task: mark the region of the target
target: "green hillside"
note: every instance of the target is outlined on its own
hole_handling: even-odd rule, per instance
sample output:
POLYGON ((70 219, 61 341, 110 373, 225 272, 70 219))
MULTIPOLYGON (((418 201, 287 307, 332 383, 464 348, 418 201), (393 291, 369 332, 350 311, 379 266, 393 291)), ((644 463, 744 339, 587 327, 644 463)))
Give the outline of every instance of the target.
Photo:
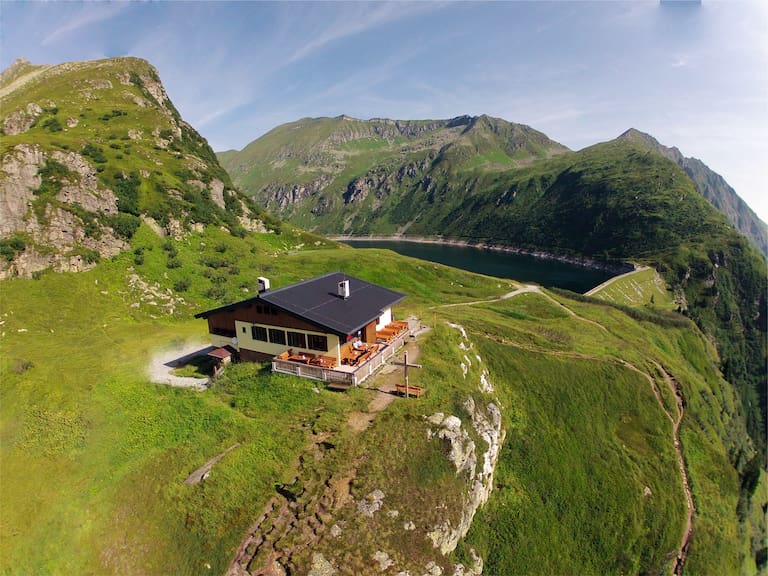
MULTIPOLYGON (((139 59, 122 58, 45 67, 19 61, 0 76, 0 250, 0 572, 11 574, 222 574, 226 573, 449 574, 530 574, 669 574, 681 550, 691 574, 758 574, 766 570, 763 447, 748 437, 761 427, 760 358, 765 356, 765 269, 749 247, 698 195, 675 164, 625 141, 572 153, 528 127, 486 117, 411 122, 310 119, 277 129, 251 151, 272 155, 256 172, 235 167, 241 152, 221 155, 235 179, 251 178, 270 193, 264 204, 304 221, 355 229, 450 231, 458 237, 476 237, 480 230, 527 238, 533 248, 647 262, 660 268, 682 309, 709 332, 660 303, 619 303, 478 275, 380 250, 353 250, 272 217, 234 187, 203 138, 179 117, 151 65, 139 59), (254 295, 256 276, 267 276, 277 288, 336 269, 408 295, 394 311, 422 328, 406 349, 424 368, 411 371, 411 382, 427 390, 418 401, 381 393, 377 386, 399 380, 400 370, 390 366, 365 386, 338 394, 318 382, 270 373, 270 363, 235 363, 204 390, 166 385, 167 358, 207 344, 207 325, 193 314, 254 295), (334 182, 347 182, 335 198, 319 191, 334 182), (204 479, 193 474, 208 462, 212 466, 204 479)), ((180 375, 205 369, 192 363, 180 375)))
MULTIPOLYGON (((486 574, 524 574, 539 570, 563 573, 666 573, 681 539, 686 512, 666 411, 674 405, 657 365, 677 379, 687 404, 680 434, 695 501, 694 538, 688 563, 693 573, 754 573, 754 551, 744 544, 752 525, 734 515, 740 492, 739 477, 731 462, 736 454, 751 454, 735 396, 716 371, 714 351, 690 323, 650 314, 642 322, 611 306, 528 292, 504 301, 446 308, 442 305, 494 298, 517 285, 395 255, 387 251, 341 249, 302 233, 257 234, 238 239, 212 227, 178 242, 163 240, 142 226, 133 239, 135 249, 81 274, 44 274, 38 280, 5 280, 2 299, 4 384, 0 401, 0 455, 2 459, 2 570, 17 573, 168 573, 224 572, 245 532, 281 484, 303 483, 309 504, 317 488, 355 471, 350 490, 357 501, 378 488, 386 494, 386 510, 399 510, 361 522, 354 503, 334 510, 312 547, 346 574, 374 574, 371 555, 385 549, 401 569, 414 571, 433 561, 448 571, 456 561, 471 565, 472 548, 484 559, 486 574), (419 401, 396 400, 362 433, 347 425, 352 413, 364 411, 376 392, 361 388, 346 395, 318 390, 314 382, 269 374, 265 364, 236 365, 210 391, 198 392, 149 383, 144 368, 156 352, 173 345, 205 339, 205 324, 191 319, 192 312, 241 297, 253 270, 269 275, 276 286, 336 268, 409 294, 400 315, 415 314, 433 329, 419 340, 421 369, 411 377, 429 393, 419 401), (453 556, 442 557, 427 538, 433 508, 455 514, 463 484, 439 444, 426 442, 426 417, 440 411, 467 420, 466 398, 501 405, 505 438, 490 500, 453 556), (128 269, 161 292, 189 279, 174 312, 141 298, 146 288, 130 288, 128 269), (219 462, 203 485, 187 486, 182 482, 197 466, 236 443, 240 446, 219 462), (328 454, 323 460, 301 458, 314 435, 322 433, 328 454), (339 523, 350 537, 340 541, 326 527, 339 523), (416 531, 402 533, 402 524, 413 518, 416 531), (492 382, 494 393, 479 391, 481 380, 492 382), (661 404, 643 373, 651 377, 660 391, 661 404), (182 266, 168 268, 171 252, 182 266), (465 327, 466 336, 448 323, 465 327)), ((307 573, 313 556, 299 547, 287 564, 307 573)))
POLYGON ((667 288, 666 284, 656 270, 649 268, 640 268, 633 271, 614 278, 589 291, 586 295, 593 295, 600 299, 619 304, 630 306, 638 306, 649 305, 668 310, 676 309, 679 304, 674 302, 674 294, 667 288))
POLYGON ((634 129, 629 129, 619 137, 646 146, 670 159, 683 169, 693 182, 699 192, 729 220, 740 232, 744 234, 763 255, 768 257, 768 225, 760 220, 756 214, 726 181, 701 161, 695 158, 685 157, 677 148, 664 146, 651 136, 634 129))
POLYGON ((3 276, 26 275, 50 267, 66 271, 72 257, 79 257, 89 265, 124 248, 142 218, 152 218, 158 230, 178 236, 193 227, 208 224, 221 225, 242 236, 247 228, 262 226, 257 220, 269 220, 244 196, 234 190, 227 173, 219 165, 208 143, 181 118, 166 93, 153 66, 133 57, 70 63, 53 66, 34 66, 20 60, 3 73, 0 83, 0 125, 2 129, 0 160, 4 174, 0 189, 4 201, 0 210, 3 261, 0 267, 3 276))
POLYGON ((383 119, 361 120, 341 116, 334 118, 304 119, 278 127, 237 153, 227 152, 218 156, 221 162, 241 189, 270 210, 305 228, 334 233, 349 232, 360 233, 360 223, 353 223, 354 219, 367 221, 371 211, 386 208, 390 196, 420 185, 428 186, 435 177, 433 167, 440 164, 440 175, 456 166, 474 173, 494 172, 528 164, 534 159, 565 153, 566 148, 529 127, 486 116, 474 117, 465 116, 446 120, 396 121, 383 119))
POLYGON ((250 145, 239 155, 228 155, 225 166, 253 198, 299 226, 327 234, 428 236, 598 259, 635 261, 658 268, 682 309, 716 340, 726 378, 739 388, 754 440, 764 447, 764 424, 768 419, 766 334, 768 330, 766 299, 768 272, 763 258, 704 197, 683 170, 644 138, 624 137, 570 153, 533 130, 486 117, 462 118, 434 133, 432 140, 418 139, 396 151, 396 143, 374 135, 364 137, 351 128, 367 124, 344 118, 305 120, 279 127, 250 145), (343 148, 355 152, 340 165, 343 148), (437 135, 450 133, 455 138, 449 142, 437 135), (268 167, 285 167, 279 175, 268 167), (345 129, 345 138, 332 136, 345 129), (416 141, 427 147, 416 151, 416 141), (335 166, 345 167, 338 175, 335 166))

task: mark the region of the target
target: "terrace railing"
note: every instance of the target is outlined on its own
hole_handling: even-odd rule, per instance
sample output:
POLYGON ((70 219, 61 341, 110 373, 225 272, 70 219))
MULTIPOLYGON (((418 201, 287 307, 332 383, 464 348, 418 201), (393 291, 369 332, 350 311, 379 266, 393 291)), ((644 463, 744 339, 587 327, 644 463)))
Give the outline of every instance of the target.
POLYGON ((272 371, 307 378, 352 386, 357 386, 369 377, 391 358, 395 355, 396 351, 404 345, 405 340, 410 334, 410 330, 405 330, 377 351, 375 355, 353 371, 343 371, 295 362, 276 358, 272 359, 272 371))

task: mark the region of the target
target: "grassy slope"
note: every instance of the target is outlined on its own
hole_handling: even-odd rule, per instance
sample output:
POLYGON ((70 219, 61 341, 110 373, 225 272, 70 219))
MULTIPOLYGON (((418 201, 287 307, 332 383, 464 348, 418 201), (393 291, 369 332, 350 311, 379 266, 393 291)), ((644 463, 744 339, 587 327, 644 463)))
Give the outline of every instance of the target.
MULTIPOLYGON (((509 566, 531 566, 535 558, 545 558, 553 570, 615 571, 657 567, 677 541, 683 505, 671 454, 667 425, 642 378, 607 361, 620 356, 646 368, 646 354, 662 361, 683 384, 690 407, 683 431, 700 516, 690 564, 726 573, 739 563, 737 526, 732 516, 738 485, 725 453, 736 441, 729 439, 728 420, 737 408, 695 332, 637 323, 614 309, 568 301, 570 307, 609 326, 610 333, 571 318, 533 294, 473 309, 458 308, 427 312, 427 305, 474 300, 507 292, 511 284, 393 255, 389 252, 336 249, 314 237, 291 232, 235 239, 214 229, 175 245, 182 268, 167 268, 168 247, 142 227, 133 242, 144 251, 142 265, 131 252, 80 275, 44 275, 38 280, 4 282, 2 294, 3 385, 0 406, 3 522, 0 555, 3 571, 35 573, 162 573, 199 573, 207 563, 221 574, 241 536, 279 482, 286 482, 308 431, 334 429, 367 398, 362 391, 349 395, 312 393, 313 382, 266 375, 258 365, 238 367, 230 380, 203 394, 148 384, 142 370, 153 350, 174 341, 205 338, 205 325, 189 319, 194 311, 243 296, 243 284, 258 273, 270 276, 275 286, 336 268, 409 294, 402 312, 417 312, 439 326, 425 344, 422 370, 413 380, 431 388, 424 403, 395 403, 368 434, 341 445, 369 459, 355 488, 361 496, 401 454, 377 451, 374 447, 394 442, 405 424, 435 411, 456 412, 471 386, 460 377, 457 332, 443 326, 443 319, 462 321, 489 367, 504 407, 509 432, 497 478, 497 492, 469 539, 487 559, 487 574, 506 574, 509 566), (127 289, 124 270, 132 265, 147 279, 169 287, 183 277, 191 279, 185 295, 193 305, 177 309, 178 318, 153 318, 159 311, 146 303, 132 309, 139 296, 127 289), (183 486, 182 480, 203 462, 238 441, 243 445, 218 463, 210 479, 198 487, 183 486), (513 534, 527 545, 499 549, 492 534, 513 534), (597 361, 554 356, 549 351, 575 352, 600 357, 597 361), (563 544, 560 555, 540 545, 555 538, 563 544), (643 485, 650 485, 654 497, 642 498, 643 485), (211 269, 213 257, 227 262, 211 269), (590 519, 580 530, 566 528, 590 519), (600 443, 584 441, 600 434, 600 443)), ((428 476, 409 478, 416 485, 431 486, 435 478, 452 485, 443 463, 424 469, 421 457, 435 458, 418 446, 399 464, 410 474, 421 468, 428 476)), ((386 492, 396 491, 401 478, 389 477, 386 492)))
POLYGON ((476 524, 470 539, 493 558, 491 573, 568 572, 575 559, 580 573, 655 572, 680 535, 683 524, 655 501, 670 497, 681 514, 681 485, 670 481, 676 469, 669 446, 670 425, 655 407, 647 380, 613 363, 620 357, 654 376, 651 358, 663 364, 681 382, 688 407, 682 435, 687 462, 692 474, 697 513, 691 571, 705 573, 738 573, 740 561, 737 521, 726 522, 737 500, 738 480, 724 453, 732 449, 732 428, 738 408, 729 386, 715 376, 712 353, 686 329, 661 330, 653 324, 632 322, 619 311, 564 301, 572 310, 609 328, 607 332, 580 320, 553 321, 553 312, 544 306, 523 308, 515 301, 464 313, 457 319, 480 338, 476 341, 497 379, 508 384, 501 389, 515 391, 511 401, 517 410, 497 481, 503 488, 476 524), (595 539, 589 527, 596 517, 608 534, 622 534, 623 544, 606 553, 604 539, 595 539), (656 539, 653 549, 633 548, 651 533, 656 539), (712 418, 711 405, 723 406, 723 420, 712 418), (516 542, 513 552, 505 552, 504 542, 516 542), (642 497, 644 485, 651 487, 652 497, 642 497), (604 482, 609 477, 624 479, 614 484, 604 482), (513 327, 508 325, 509 316, 518 320, 513 327), (569 355, 582 358, 567 362, 569 355), (536 525, 532 535, 526 527, 536 525), (511 505, 519 510, 509 515, 511 505))
POLYGON ((393 178, 399 168, 413 160, 407 156, 395 162, 385 158, 369 174, 386 185, 377 193, 370 193, 362 200, 342 205, 339 199, 344 189, 332 189, 323 195, 329 208, 317 211, 312 203, 295 206, 288 218, 307 228, 331 233, 392 234, 405 230, 408 235, 448 237, 600 258, 628 259, 653 264, 678 294, 686 296, 689 313, 703 330, 716 340, 726 378, 740 391, 750 432, 765 460, 764 426, 768 413, 768 400, 765 389, 768 321, 768 276, 764 259, 697 190, 679 166, 641 143, 620 139, 509 169, 472 169, 472 162, 498 146, 500 140, 491 139, 492 147, 472 146, 468 134, 458 146, 446 147, 436 156, 428 158, 428 167, 411 177, 393 178))
MULTIPOLYGON (((19 144, 34 144, 48 154, 52 151, 77 152, 84 155, 97 171, 100 185, 117 193, 119 211, 137 215, 147 214, 164 225, 172 218, 185 222, 224 224, 231 230, 240 230, 234 216, 242 211, 232 192, 223 194, 230 211, 221 209, 211 198, 210 183, 217 178, 228 190, 232 187, 229 176, 219 164, 207 142, 193 129, 182 120, 170 100, 160 97, 158 76, 154 68, 145 61, 134 58, 116 58, 89 62, 69 63, 53 67, 3 97, 2 114, 7 115, 34 102, 44 109, 29 130, 17 135, 4 135, 0 143, 0 156, 8 153, 19 144), (76 126, 68 127, 70 121, 76 122, 76 126), (135 184, 129 177, 134 174, 135 184)), ((57 200, 49 197, 46 201, 57 204, 57 200)))
MULTIPOLYGON (((361 121, 345 117, 304 119, 278 127, 234 154, 229 150, 218 157, 237 185, 263 205, 304 228, 338 231, 345 229, 345 219, 354 216, 359 220, 352 227, 359 229, 381 203, 378 194, 354 205, 345 204, 343 196, 351 182, 359 179, 376 181, 381 175, 389 175, 384 186, 386 193, 407 191, 422 184, 424 180, 440 182, 442 177, 432 170, 432 165, 458 167, 473 174, 495 173, 541 157, 566 152, 565 148, 531 128, 484 116, 441 120, 402 121, 380 120, 361 121), (295 184, 303 185, 324 179, 323 190, 297 203, 279 206, 269 198, 276 189, 291 190, 295 184)), ((379 228, 390 219, 380 217, 379 228)))
MULTIPOLYGON (((134 265, 144 276, 170 286, 181 269, 191 276, 206 249, 209 256, 233 256, 218 250, 243 248, 244 268, 267 270, 277 285, 339 267, 375 279, 379 274, 397 277, 395 262, 372 267, 376 254, 362 260, 350 250, 314 251, 288 256, 284 245, 317 240, 313 237, 271 236, 245 243, 214 230, 187 246, 179 245, 180 269, 166 269, 167 255, 158 238, 142 229, 134 241, 144 248, 144 263, 136 266, 131 252, 84 275, 44 275, 37 281, 16 280, 3 283, 3 385, 1 407, 3 532, 1 555, 4 568, 29 573, 162 571, 162 566, 177 566, 181 573, 192 573, 208 561, 220 572, 270 486, 287 472, 283 463, 293 461, 305 437, 299 425, 321 405, 331 411, 347 401, 345 397, 331 394, 316 398, 308 381, 255 376, 261 385, 238 394, 235 401, 225 391, 201 394, 148 384, 143 370, 154 350, 180 340, 206 339, 205 323, 189 320, 193 312, 215 304, 203 295, 217 283, 195 273, 189 290, 198 304, 178 313, 188 320, 152 319, 159 309, 146 305, 130 308, 142 295, 129 293, 124 270, 134 265), (216 478, 197 491, 181 485, 181 481, 196 467, 237 440, 245 444, 216 468, 216 478), (240 409, 239 402, 258 409, 240 409)), ((435 297, 435 288, 446 273, 431 270, 420 279, 415 272, 397 285, 413 294, 412 301, 435 297)), ((477 297, 497 283, 479 279, 467 281, 468 289, 446 298, 477 297)), ((228 273, 226 295, 243 296, 237 275, 228 273)), ((408 267, 415 271, 423 265, 411 262, 408 267)))

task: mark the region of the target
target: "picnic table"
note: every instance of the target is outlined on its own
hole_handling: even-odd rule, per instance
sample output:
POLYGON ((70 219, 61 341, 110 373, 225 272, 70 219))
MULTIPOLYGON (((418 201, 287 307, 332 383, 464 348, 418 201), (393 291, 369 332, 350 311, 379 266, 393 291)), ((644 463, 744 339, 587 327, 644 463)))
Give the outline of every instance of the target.
POLYGON ((336 359, 332 357, 320 355, 310 360, 310 364, 322 367, 323 368, 334 368, 336 365, 336 359))

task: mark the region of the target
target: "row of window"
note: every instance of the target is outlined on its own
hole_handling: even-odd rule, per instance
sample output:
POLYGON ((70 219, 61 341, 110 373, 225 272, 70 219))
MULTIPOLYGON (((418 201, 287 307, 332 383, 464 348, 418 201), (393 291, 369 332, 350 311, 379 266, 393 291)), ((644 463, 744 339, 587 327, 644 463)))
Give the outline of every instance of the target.
POLYGON ((252 339, 282 345, 287 345, 298 348, 309 349, 319 351, 328 351, 327 337, 325 335, 307 334, 299 332, 287 331, 277 328, 268 328, 261 326, 252 326, 252 339))

